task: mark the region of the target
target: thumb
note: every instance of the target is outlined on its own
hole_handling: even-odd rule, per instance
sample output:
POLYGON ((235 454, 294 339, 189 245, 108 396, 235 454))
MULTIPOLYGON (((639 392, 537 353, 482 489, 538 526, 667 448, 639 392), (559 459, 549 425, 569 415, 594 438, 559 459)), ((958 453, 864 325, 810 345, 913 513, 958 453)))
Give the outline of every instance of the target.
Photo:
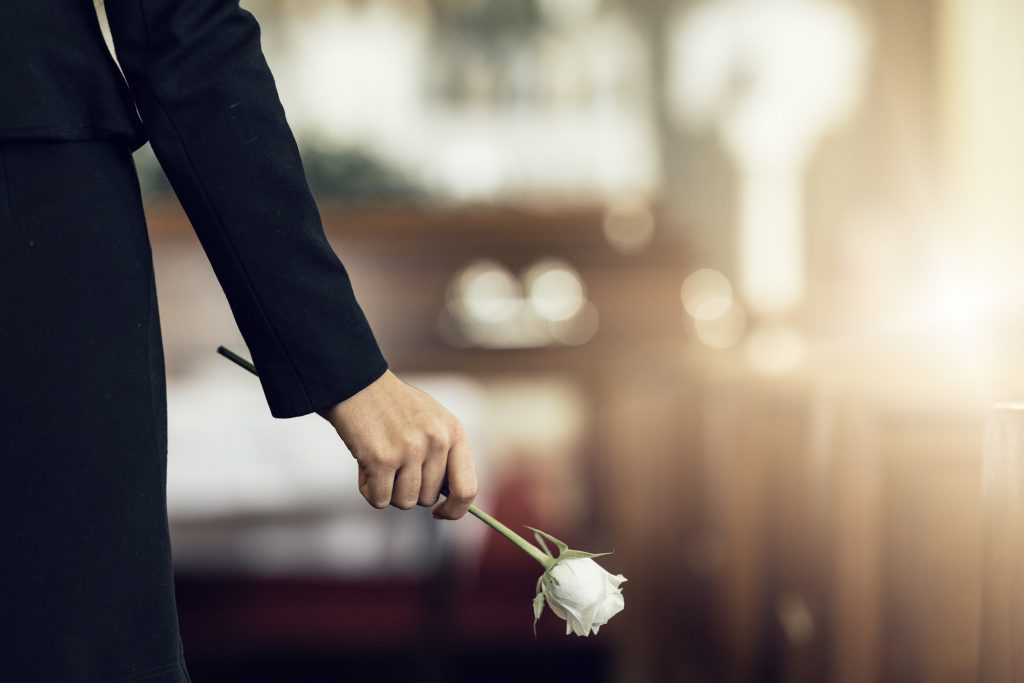
POLYGON ((441 519, 438 513, 445 504, 447 499, 451 495, 450 491, 447 474, 444 477, 439 493, 446 499, 445 501, 441 501, 432 509, 432 516, 436 519, 441 519))
POLYGON ((441 491, 446 495, 446 499, 435 507, 432 514, 434 518, 454 520, 462 517, 468 510, 476 496, 477 482, 472 456, 468 444, 464 441, 457 441, 449 453, 446 476, 442 482, 441 491))
POLYGON ((368 477, 365 469, 361 463, 359 463, 358 472, 358 489, 365 499, 369 500, 368 477))

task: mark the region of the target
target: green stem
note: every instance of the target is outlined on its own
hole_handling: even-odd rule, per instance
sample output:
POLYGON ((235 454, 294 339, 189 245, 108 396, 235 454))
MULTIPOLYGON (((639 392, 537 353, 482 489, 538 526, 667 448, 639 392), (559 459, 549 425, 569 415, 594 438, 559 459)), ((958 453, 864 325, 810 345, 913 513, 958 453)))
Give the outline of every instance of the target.
POLYGON ((536 560, 546 569, 550 568, 554 564, 555 560, 544 553, 535 546, 527 541, 514 531, 503 524, 479 508, 475 505, 471 505, 467 510, 472 514, 490 526, 496 531, 512 542, 536 560))
MULTIPOLYGON (((546 569, 551 567, 556 561, 518 534, 476 506, 472 504, 467 511, 479 518, 536 560, 546 569)), ((220 345, 217 350, 220 354, 253 374, 259 375, 253 364, 237 354, 220 345)), ((447 497, 448 493, 447 487, 443 487, 441 493, 447 497)))

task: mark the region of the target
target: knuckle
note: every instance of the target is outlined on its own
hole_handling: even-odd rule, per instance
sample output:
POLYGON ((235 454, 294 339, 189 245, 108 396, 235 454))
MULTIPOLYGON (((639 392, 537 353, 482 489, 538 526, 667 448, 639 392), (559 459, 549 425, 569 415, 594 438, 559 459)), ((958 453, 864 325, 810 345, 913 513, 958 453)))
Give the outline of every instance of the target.
POLYGON ((373 469, 381 473, 388 473, 399 469, 401 462, 401 458, 393 453, 380 453, 372 459, 373 465, 373 469))
POLYGON ((376 509, 385 509, 388 505, 388 501, 385 501, 370 499, 369 504, 376 509))
POLYGON ((435 451, 447 447, 448 443, 448 437, 447 432, 443 425, 439 423, 435 423, 427 426, 423 429, 423 434, 429 451, 435 451))
POLYGON ((421 456, 423 449, 423 437, 416 433, 408 433, 403 437, 401 445, 402 451, 412 456, 421 456))
POLYGON ((409 510, 416 506, 416 501, 394 501, 394 506, 402 510, 409 510))
POLYGON ((476 498, 477 492, 476 487, 464 487, 452 493, 456 500, 461 503, 467 503, 471 502, 476 498))
POLYGON ((465 430, 464 426, 460 420, 454 419, 450 429, 451 438, 453 443, 462 440, 465 436, 465 430))

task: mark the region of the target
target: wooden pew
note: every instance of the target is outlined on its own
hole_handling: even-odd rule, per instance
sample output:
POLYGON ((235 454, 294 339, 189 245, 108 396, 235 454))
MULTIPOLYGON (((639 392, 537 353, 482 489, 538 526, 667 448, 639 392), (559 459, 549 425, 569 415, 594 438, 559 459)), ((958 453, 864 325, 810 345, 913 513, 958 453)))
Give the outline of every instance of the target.
POLYGON ((999 404, 992 410, 986 429, 983 474, 984 514, 985 525, 984 540, 981 635, 978 679, 983 683, 1000 683, 1024 680, 1024 404, 999 404))

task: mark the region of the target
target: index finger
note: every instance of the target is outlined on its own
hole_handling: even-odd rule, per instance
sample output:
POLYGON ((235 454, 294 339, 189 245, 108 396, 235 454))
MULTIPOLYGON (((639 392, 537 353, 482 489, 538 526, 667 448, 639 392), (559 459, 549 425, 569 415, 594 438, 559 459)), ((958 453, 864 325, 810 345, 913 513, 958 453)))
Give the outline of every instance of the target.
POLYGON ((378 509, 386 508, 390 501, 394 484, 395 472, 391 469, 380 467, 368 467, 359 462, 359 491, 371 506, 378 509))
POLYGON ((477 479, 472 455, 467 441, 463 438, 456 442, 449 452, 447 460, 447 485, 443 490, 447 496, 445 500, 436 506, 432 513, 434 517, 453 520, 461 518, 465 514, 475 498, 477 493, 477 479))

